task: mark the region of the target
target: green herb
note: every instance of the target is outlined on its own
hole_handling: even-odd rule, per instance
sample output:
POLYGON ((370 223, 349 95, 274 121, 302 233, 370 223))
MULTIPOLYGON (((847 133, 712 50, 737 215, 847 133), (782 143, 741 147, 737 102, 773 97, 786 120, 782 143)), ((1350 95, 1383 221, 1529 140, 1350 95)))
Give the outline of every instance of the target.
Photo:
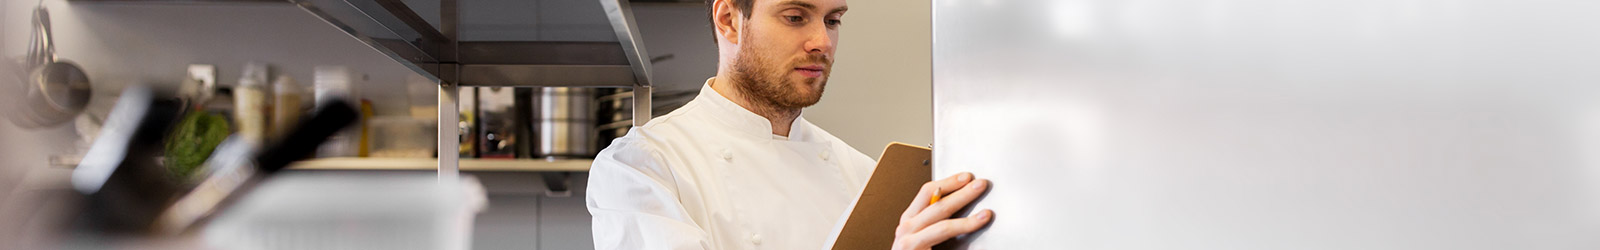
POLYGON ((190 180, 204 162, 221 142, 228 137, 231 132, 228 120, 225 116, 202 111, 193 111, 185 115, 166 142, 165 164, 171 176, 180 181, 190 180))

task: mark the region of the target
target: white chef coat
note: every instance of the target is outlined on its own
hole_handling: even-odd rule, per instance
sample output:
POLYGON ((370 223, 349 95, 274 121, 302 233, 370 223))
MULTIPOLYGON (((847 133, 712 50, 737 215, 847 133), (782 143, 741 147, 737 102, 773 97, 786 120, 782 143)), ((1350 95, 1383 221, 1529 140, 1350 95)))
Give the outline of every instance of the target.
POLYGON ((587 207, 593 218, 593 233, 596 249, 608 250, 665 249, 818 249, 832 237, 831 232, 869 177, 875 161, 802 118, 795 119, 787 138, 774 135, 768 120, 732 102, 712 89, 709 79, 697 97, 679 109, 633 129, 598 154, 589 173, 587 207))

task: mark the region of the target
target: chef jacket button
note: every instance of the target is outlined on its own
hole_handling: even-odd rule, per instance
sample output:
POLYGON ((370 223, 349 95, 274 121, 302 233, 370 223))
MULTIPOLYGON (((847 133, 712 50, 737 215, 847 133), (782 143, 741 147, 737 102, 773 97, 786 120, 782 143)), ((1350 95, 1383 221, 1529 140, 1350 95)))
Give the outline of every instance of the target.
POLYGON ((751 243, 755 245, 760 245, 762 242, 762 238, 760 234, 753 234, 750 238, 751 243))
POLYGON ((726 161, 731 161, 733 157, 731 150, 725 149, 722 153, 722 158, 726 161))
POLYGON ((824 160, 825 161, 830 159, 830 155, 829 155, 828 151, 821 151, 819 154, 820 159, 824 160))

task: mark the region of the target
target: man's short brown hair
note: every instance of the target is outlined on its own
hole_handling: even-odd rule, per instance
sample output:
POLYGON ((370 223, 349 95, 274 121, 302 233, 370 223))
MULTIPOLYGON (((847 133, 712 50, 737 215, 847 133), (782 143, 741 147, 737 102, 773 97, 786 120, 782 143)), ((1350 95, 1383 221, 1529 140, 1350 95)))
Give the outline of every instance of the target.
MULTIPOLYGON (((743 17, 747 19, 751 17, 751 11, 753 7, 754 0, 727 0, 731 1, 736 9, 737 10, 743 13, 743 17)), ((708 17, 712 17, 714 13, 715 4, 716 0, 705 0, 705 2, 707 7, 708 17)))
MULTIPOLYGON (((747 20, 751 17, 752 14, 753 4, 755 0, 726 0, 731 1, 736 10, 742 13, 743 18, 747 20)), ((707 8, 708 18, 712 22, 714 22, 715 12, 715 2, 718 0, 705 0, 707 8)), ((714 42, 716 42, 715 23, 712 23, 714 42)))

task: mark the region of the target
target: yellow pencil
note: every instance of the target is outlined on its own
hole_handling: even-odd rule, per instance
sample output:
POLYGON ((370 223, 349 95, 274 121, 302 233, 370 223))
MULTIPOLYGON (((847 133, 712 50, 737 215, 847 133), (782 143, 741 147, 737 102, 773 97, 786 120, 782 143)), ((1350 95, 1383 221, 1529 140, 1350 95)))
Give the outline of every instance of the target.
POLYGON ((940 188, 936 188, 936 193, 931 197, 930 204, 928 205, 932 205, 937 202, 940 198, 940 193, 942 193, 942 187, 938 187, 940 188))

